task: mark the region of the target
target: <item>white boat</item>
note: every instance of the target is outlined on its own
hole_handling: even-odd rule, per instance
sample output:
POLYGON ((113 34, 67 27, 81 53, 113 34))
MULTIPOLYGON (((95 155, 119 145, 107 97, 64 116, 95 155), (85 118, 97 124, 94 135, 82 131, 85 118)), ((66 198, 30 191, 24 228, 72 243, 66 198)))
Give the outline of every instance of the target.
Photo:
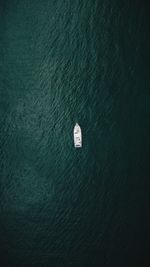
POLYGON ((73 133, 74 135, 74 147, 77 148, 81 148, 82 146, 82 135, 81 128, 77 122, 74 127, 73 133))

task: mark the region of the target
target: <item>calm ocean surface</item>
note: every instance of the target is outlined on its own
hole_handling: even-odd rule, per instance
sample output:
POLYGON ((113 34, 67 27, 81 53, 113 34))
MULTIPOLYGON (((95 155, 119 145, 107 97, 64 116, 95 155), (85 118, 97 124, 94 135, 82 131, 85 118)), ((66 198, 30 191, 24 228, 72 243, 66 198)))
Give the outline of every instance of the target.
POLYGON ((150 267, 150 214, 149 210, 150 202, 150 65, 148 58, 150 54, 150 7, 146 1, 92 0, 63 0, 41 0, 37 1, 25 0, 1 0, 0 5, 0 266, 7 267, 150 267), (81 125, 83 136, 83 149, 75 149, 73 145, 73 128, 76 122, 81 125))

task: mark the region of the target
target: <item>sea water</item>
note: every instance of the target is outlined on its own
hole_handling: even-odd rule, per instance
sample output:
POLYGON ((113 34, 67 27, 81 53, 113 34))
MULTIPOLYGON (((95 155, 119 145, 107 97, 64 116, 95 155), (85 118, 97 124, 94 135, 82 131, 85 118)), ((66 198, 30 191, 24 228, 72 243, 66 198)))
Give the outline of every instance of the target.
POLYGON ((1 266, 20 267, 24 266, 59 267, 113 267, 148 266, 148 253, 150 245, 149 227, 150 219, 148 208, 150 199, 149 192, 150 120, 149 89, 150 81, 148 56, 150 52, 149 20, 150 9, 146 1, 91 0, 41 1, 26 1, 8 0, 0 2, 0 141, 0 256, 1 266), (73 128, 77 120, 82 129, 83 145, 82 149, 75 150, 73 140, 73 128))

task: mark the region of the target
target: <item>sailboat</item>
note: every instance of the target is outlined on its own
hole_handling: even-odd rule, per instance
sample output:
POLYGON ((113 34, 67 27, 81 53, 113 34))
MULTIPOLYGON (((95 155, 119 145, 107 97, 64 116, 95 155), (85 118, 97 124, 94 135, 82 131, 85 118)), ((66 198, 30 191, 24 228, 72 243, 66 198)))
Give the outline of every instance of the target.
POLYGON ((74 147, 77 148, 81 148, 82 146, 82 134, 80 125, 77 123, 76 123, 74 127, 73 133, 74 137, 74 147))

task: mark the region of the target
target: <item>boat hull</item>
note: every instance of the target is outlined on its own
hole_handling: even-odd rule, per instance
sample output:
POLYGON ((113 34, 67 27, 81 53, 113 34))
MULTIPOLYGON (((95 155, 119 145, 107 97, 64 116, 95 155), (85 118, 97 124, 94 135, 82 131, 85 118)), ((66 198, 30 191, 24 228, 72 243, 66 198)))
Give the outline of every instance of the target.
POLYGON ((74 132, 73 130, 74 138, 74 147, 77 148, 81 148, 82 146, 82 135, 81 128, 77 122, 76 125, 74 127, 74 132))

